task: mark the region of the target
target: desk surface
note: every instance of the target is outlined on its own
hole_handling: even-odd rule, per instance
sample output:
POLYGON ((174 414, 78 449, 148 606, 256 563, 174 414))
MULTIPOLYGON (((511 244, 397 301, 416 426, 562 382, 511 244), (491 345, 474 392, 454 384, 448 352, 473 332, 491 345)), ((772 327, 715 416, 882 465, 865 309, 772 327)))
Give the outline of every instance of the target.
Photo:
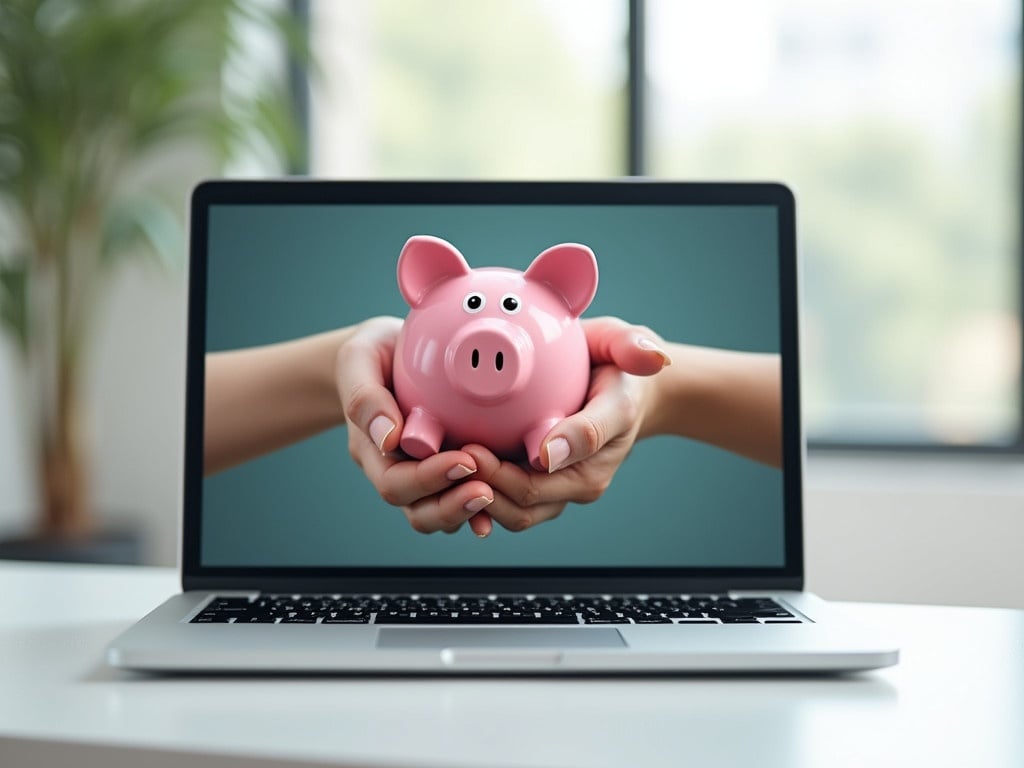
POLYGON ((169 569, 0 563, 0 764, 203 766, 351 764, 425 766, 629 765, 884 766, 1024 766, 1024 611, 846 603, 861 620, 891 624, 902 647, 899 666, 845 677, 688 677, 644 679, 283 677, 277 678, 211 677, 157 678, 114 671, 104 665, 101 652, 114 636, 178 589, 176 574, 169 569))

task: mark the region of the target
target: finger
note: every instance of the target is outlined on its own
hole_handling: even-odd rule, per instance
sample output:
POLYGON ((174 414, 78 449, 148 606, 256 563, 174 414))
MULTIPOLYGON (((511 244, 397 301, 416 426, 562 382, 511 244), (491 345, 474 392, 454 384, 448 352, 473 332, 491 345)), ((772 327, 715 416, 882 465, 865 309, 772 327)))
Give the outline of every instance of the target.
POLYGON ((566 506, 566 501, 550 502, 538 504, 528 507, 521 507, 514 500, 495 490, 493 503, 487 507, 487 514, 496 522, 511 532, 522 532, 534 527, 539 524, 553 519, 559 516, 566 506))
POLYGON ((582 323, 587 340, 592 365, 598 365, 612 363, 624 371, 637 375, 652 375, 671 363, 671 358, 663 347, 664 341, 649 328, 632 325, 618 318, 610 317, 602 317, 587 320, 582 323))
POLYGON ((545 520, 556 517, 567 502, 589 503, 595 501, 605 490, 607 484, 596 484, 580 475, 574 467, 551 474, 524 468, 514 463, 500 461, 482 446, 470 445, 463 449, 475 457, 478 467, 477 478, 489 485, 495 492, 495 503, 487 508, 488 513, 504 527, 510 530, 523 530, 545 520), (526 511, 549 506, 556 504, 555 508, 543 509, 535 513, 526 511))
POLYGON ((380 318, 367 323, 340 347, 338 355, 336 374, 337 385, 347 424, 357 428, 368 434, 379 451, 385 453, 398 449, 403 419, 399 407, 387 385, 390 380, 395 340, 402 323, 394 318, 380 318))
POLYGON ((536 521, 532 515, 517 522, 516 515, 540 505, 564 503, 575 498, 578 493, 578 481, 574 482, 567 474, 557 474, 551 475, 522 467, 514 463, 500 460, 485 447, 473 444, 465 446, 463 450, 474 458, 478 468, 476 478, 488 484, 497 494, 494 505, 488 507, 487 512, 503 526, 511 530, 525 529, 541 519, 549 519, 551 514, 540 514, 536 521))
POLYGON ((423 533, 432 533, 438 531, 454 531, 494 501, 494 491, 486 484, 475 479, 460 484, 442 493, 420 499, 402 508, 414 530, 423 533))
POLYGON ((525 530, 534 524, 533 511, 527 508, 534 506, 536 499, 530 478, 532 474, 515 464, 501 460, 485 447, 477 444, 469 444, 462 449, 472 456, 478 469, 476 477, 485 482, 492 488, 494 501, 487 509, 488 520, 470 519, 471 528, 478 536, 485 532, 489 534, 495 521, 508 530, 513 531, 525 530), (506 494, 499 491, 499 484, 506 490, 506 494), (496 504, 497 516, 493 515, 496 504))
MULTIPOLYGON (((493 524, 490 515, 485 511, 481 511, 471 516, 467 521, 472 532, 479 538, 487 538, 491 533, 493 529, 493 524)), ((461 524, 453 528, 443 529, 446 534, 452 534, 461 530, 462 526, 461 524)))
POLYGON ((595 455, 610 441, 632 429, 639 417, 639 405, 630 390, 629 374, 623 373, 612 366, 604 366, 594 372, 590 399, 580 411, 568 417, 551 429, 542 444, 541 460, 550 474, 595 455))
POLYGON ((471 529, 478 538, 485 538, 490 535, 493 529, 492 519, 488 512, 481 511, 472 516, 468 521, 471 529))
POLYGON ((375 484, 384 499, 395 506, 404 506, 440 492, 472 476, 477 470, 473 456, 461 451, 449 451, 431 456, 421 461, 410 460, 396 461, 384 468, 375 484))
POLYGON ((349 435, 349 449, 351 456, 386 502, 396 506, 403 506, 431 494, 436 493, 472 476, 476 471, 476 465, 472 456, 462 451, 453 451, 435 455, 423 461, 409 460, 398 454, 382 454, 373 444, 369 437, 355 429, 349 435))

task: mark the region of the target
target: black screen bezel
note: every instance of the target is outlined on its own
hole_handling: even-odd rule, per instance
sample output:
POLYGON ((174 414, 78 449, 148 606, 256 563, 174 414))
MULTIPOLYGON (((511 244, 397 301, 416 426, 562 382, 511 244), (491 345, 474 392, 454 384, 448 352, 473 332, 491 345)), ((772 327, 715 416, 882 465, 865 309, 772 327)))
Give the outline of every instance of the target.
POLYGON ((637 179, 572 182, 387 181, 323 181, 302 179, 263 181, 206 181, 195 187, 191 200, 182 558, 183 589, 248 589, 268 591, 449 592, 648 592, 669 591, 686 593, 740 589, 803 589, 802 484, 804 448, 799 405, 798 283, 794 196, 786 186, 776 183, 720 183, 666 182, 637 179), (783 427, 784 563, 781 567, 656 568, 426 567, 241 567, 203 566, 200 560, 203 470, 203 428, 206 332, 206 295, 209 211, 213 205, 331 205, 336 204, 494 205, 499 204, 590 205, 683 205, 776 206, 779 215, 778 238, 783 427))

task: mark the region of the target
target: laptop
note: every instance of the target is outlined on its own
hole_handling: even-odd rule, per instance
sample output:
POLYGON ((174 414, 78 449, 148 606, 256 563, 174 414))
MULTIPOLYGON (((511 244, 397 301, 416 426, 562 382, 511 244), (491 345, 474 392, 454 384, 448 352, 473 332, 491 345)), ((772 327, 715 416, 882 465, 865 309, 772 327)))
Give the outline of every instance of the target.
POLYGON ((112 667, 148 671, 428 673, 778 672, 863 670, 896 664, 899 649, 875 628, 856 626, 836 607, 803 590, 802 483, 804 452, 799 403, 798 284, 794 197, 784 185, 756 183, 684 183, 629 180, 581 182, 205 181, 192 194, 180 592, 113 641, 106 656, 112 667), (781 468, 678 434, 638 440, 603 494, 593 503, 569 504, 558 517, 523 531, 495 530, 481 539, 466 525, 450 535, 417 533, 400 510, 386 503, 348 453, 346 427, 334 428, 220 472, 204 475, 205 360, 210 353, 258 347, 352 325, 372 316, 408 314, 395 275, 400 252, 410 237, 442 237, 462 252, 471 267, 496 266, 524 270, 538 254, 558 243, 584 243, 597 256, 599 287, 583 318, 611 315, 653 329, 665 340, 703 347, 780 356, 781 468))

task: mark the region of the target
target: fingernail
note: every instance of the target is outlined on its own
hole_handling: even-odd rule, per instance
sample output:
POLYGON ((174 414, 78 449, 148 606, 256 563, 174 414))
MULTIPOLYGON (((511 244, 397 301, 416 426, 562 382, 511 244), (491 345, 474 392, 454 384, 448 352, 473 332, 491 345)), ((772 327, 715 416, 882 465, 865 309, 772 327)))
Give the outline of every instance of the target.
POLYGON ((468 467, 460 463, 450 469, 446 474, 447 479, 455 481, 465 478, 477 471, 468 467))
POLYGON ((380 451, 384 453, 383 446, 385 441, 396 426, 394 422, 384 415, 379 415, 373 419, 369 427, 369 433, 373 441, 380 451))
POLYGON ((663 360, 663 366, 671 365, 672 361, 667 353, 653 341, 645 337, 641 337, 636 341, 637 346, 646 351, 651 351, 660 355, 663 360))
POLYGON ((485 496, 479 496, 470 500, 464 505, 464 509, 472 513, 476 513, 483 509, 493 502, 493 499, 485 496))
POLYGON ((547 453, 549 473, 553 473, 564 465, 568 459, 570 454, 570 446, 568 442, 565 438, 559 437, 548 442, 547 447, 547 453))

